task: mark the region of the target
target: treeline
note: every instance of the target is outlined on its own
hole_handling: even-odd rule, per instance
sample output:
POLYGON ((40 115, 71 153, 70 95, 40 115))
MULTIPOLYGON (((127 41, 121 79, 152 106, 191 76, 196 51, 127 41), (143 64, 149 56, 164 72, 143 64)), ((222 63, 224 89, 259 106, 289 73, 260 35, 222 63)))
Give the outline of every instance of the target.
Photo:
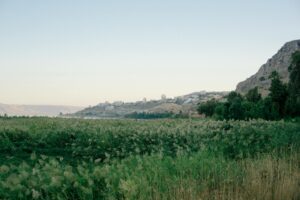
POLYGON ((155 113, 139 112, 134 112, 132 113, 131 113, 125 116, 126 118, 141 119, 152 119, 165 118, 169 118, 173 116, 173 113, 168 113, 170 112, 164 113, 155 113))
POLYGON ((276 120, 284 118, 300 117, 300 51, 296 51, 292 56, 292 61, 289 68, 290 76, 289 84, 284 84, 280 79, 279 75, 275 70, 270 76, 271 82, 271 86, 269 89, 269 94, 265 99, 260 95, 257 87, 251 90, 244 96, 235 92, 231 92, 226 98, 226 102, 220 102, 214 99, 207 102, 199 104, 198 111, 200 114, 204 114, 209 117, 222 120, 227 119, 243 120, 260 118, 268 120, 276 120))
POLYGON ((128 114, 124 117, 126 118, 137 119, 154 119, 171 118, 188 118, 188 114, 184 114, 180 112, 180 113, 177 114, 172 112, 155 113, 145 112, 135 112, 128 114))

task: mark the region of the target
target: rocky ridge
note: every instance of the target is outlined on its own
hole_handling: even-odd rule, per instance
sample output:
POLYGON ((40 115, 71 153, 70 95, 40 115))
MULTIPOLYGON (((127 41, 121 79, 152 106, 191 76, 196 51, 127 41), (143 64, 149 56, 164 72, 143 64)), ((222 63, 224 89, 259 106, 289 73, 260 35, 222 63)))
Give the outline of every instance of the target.
POLYGON ((253 75, 249 78, 239 83, 238 84, 236 88, 236 92, 243 94, 247 93, 249 90, 255 87, 258 87, 259 91, 262 95, 263 96, 267 96, 268 94, 268 90, 271 84, 271 81, 269 77, 273 71, 277 71, 278 72, 281 79, 286 84, 289 80, 289 76, 288 67, 290 66, 291 60, 291 55, 296 51, 300 51, 300 40, 295 40, 286 43, 273 57, 268 60, 266 64, 262 65, 256 74, 253 75))

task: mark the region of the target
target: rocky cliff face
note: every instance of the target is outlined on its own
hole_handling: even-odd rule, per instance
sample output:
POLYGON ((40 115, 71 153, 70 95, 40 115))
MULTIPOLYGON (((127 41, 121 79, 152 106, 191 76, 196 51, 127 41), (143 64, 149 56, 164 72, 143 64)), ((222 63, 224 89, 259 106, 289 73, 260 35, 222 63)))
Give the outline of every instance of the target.
POLYGON ((291 62, 291 55, 296 51, 300 51, 300 40, 295 40, 285 44, 272 58, 267 61, 267 63, 261 66, 258 72, 246 80, 239 83, 238 84, 236 88, 236 92, 243 94, 247 93, 249 90, 255 87, 258 87, 260 93, 264 96, 268 95, 268 90, 271 84, 271 80, 269 78, 270 74, 274 71, 278 72, 283 82, 287 83, 289 79, 289 75, 288 68, 291 62))

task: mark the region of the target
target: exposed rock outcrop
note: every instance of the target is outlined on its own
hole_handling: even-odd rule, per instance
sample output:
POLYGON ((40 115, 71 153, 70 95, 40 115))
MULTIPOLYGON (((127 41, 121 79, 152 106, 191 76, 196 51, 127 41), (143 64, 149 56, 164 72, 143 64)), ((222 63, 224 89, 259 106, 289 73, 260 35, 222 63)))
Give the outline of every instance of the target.
POLYGON ((267 96, 269 91, 268 90, 271 84, 271 79, 270 81, 269 77, 273 71, 277 71, 279 73, 281 80, 286 84, 289 80, 289 76, 288 67, 290 66, 291 60, 291 55, 296 51, 300 51, 300 40, 295 40, 285 44, 272 58, 267 61, 267 63, 261 66, 258 72, 246 80, 239 83, 238 84, 236 88, 236 92, 243 94, 247 93, 249 90, 255 87, 258 87, 259 91, 263 96, 267 96))

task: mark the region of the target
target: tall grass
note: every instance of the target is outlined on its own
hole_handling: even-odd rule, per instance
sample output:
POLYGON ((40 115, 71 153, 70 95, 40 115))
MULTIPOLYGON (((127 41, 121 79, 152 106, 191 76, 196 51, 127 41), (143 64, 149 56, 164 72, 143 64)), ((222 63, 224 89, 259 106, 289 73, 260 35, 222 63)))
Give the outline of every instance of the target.
POLYGON ((61 159, 33 155, 29 165, 26 161, 19 165, 1 165, 0 170, 0 199, 7 199, 171 199, 258 199, 267 200, 300 199, 300 185, 299 153, 293 151, 282 155, 272 154, 262 155, 254 159, 234 160, 229 160, 221 156, 212 155, 210 152, 195 153, 191 155, 179 155, 175 158, 160 155, 144 156, 134 156, 121 160, 115 160, 108 164, 100 164, 95 162, 82 162, 75 166, 68 165, 61 159))
POLYGON ((192 199, 229 199, 237 200, 242 199, 283 200, 288 199, 295 200, 300 199, 300 153, 299 149, 300 137, 300 124, 291 122, 270 122, 261 120, 249 121, 230 121, 226 122, 201 120, 162 120, 158 121, 110 120, 86 120, 35 118, 21 119, 0 119, 0 199, 163 199, 192 199))

